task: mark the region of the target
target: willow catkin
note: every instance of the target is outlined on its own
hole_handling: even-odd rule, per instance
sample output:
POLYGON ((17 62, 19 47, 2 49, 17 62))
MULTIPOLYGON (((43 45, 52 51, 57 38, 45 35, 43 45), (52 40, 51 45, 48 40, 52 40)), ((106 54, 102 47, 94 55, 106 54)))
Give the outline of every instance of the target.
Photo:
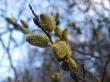
POLYGON ((62 31, 60 27, 56 27, 55 30, 55 35, 61 38, 62 34, 62 31))
POLYGON ((65 41, 69 40, 68 39, 68 33, 69 33, 67 28, 63 30, 65 31, 62 32, 62 36, 65 41))
POLYGON ((56 38, 54 43, 60 42, 61 41, 60 38, 56 38))
POLYGON ((6 17, 6 20, 8 23, 13 25, 17 23, 16 22, 15 19, 14 19, 10 17, 6 17))
POLYGON ((30 43, 32 45, 40 47, 48 47, 48 45, 50 41, 49 39, 45 34, 41 33, 30 33, 26 34, 26 41, 30 43))
POLYGON ((69 58, 68 61, 69 66, 73 69, 73 70, 77 68, 77 65, 75 60, 71 58, 69 58))
POLYGON ((56 72, 52 75, 51 80, 51 82, 59 82, 60 80, 60 74, 57 72, 56 72))
POLYGON ((71 51, 70 47, 67 45, 65 41, 61 41, 53 43, 53 45, 51 47, 54 55, 57 60, 62 60, 62 59, 71 57, 72 52, 71 51))
POLYGON ((51 31, 53 31, 56 26, 55 22, 52 18, 48 13, 44 13, 40 15, 40 22, 41 28, 42 28, 50 32, 51 31))

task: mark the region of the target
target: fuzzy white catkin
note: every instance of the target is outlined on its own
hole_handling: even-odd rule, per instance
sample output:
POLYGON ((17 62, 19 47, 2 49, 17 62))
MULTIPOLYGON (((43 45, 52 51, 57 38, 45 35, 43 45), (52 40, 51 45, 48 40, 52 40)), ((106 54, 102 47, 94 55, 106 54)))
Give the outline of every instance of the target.
POLYGON ((45 34, 41 33, 28 33, 30 34, 26 34, 26 41, 30 43, 32 45, 40 47, 48 47, 48 45, 50 41, 49 39, 45 34))

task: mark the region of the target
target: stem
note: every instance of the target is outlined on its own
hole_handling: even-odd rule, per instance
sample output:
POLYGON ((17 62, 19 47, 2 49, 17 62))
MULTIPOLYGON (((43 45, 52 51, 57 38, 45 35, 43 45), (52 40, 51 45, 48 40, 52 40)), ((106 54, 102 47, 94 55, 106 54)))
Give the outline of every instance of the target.
POLYGON ((108 59, 107 57, 106 63, 104 67, 104 70, 102 75, 101 82, 104 82, 104 75, 105 77, 107 67, 109 63, 110 58, 110 54, 108 54, 108 59))

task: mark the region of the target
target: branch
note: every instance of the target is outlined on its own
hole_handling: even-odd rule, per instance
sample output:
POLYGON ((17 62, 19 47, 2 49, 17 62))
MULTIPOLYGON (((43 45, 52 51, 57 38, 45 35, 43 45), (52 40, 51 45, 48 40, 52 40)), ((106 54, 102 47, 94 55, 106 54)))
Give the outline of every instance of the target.
POLYGON ((105 63, 103 74, 102 75, 101 82, 104 82, 104 77, 106 73, 107 67, 109 63, 110 59, 110 54, 109 52, 108 57, 106 61, 106 65, 105 63))
POLYGON ((13 63, 10 52, 9 53, 10 48, 9 50, 10 46, 11 36, 12 31, 10 34, 9 43, 8 41, 8 46, 6 47, 2 39, 0 38, 1 43, 4 49, 6 50, 7 54, 10 64, 11 67, 14 73, 15 77, 15 81, 17 81, 18 75, 17 77, 17 72, 15 66, 14 67, 13 63))

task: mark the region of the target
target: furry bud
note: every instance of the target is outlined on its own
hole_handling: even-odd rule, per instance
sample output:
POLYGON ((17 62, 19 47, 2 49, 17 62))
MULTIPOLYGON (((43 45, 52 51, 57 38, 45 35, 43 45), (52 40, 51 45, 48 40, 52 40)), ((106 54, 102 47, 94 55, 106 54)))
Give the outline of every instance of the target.
POLYGON ((60 38, 56 38, 55 43, 56 43, 61 41, 60 38))
POLYGON ((42 28, 48 31, 53 31, 56 26, 55 22, 48 13, 43 13, 45 14, 41 14, 40 17, 40 24, 42 28))
POLYGON ((72 27, 76 27, 76 23, 74 22, 69 22, 67 25, 67 26, 72 27))
POLYGON ((63 30, 65 31, 62 32, 62 36, 65 41, 69 40, 68 39, 68 29, 67 28, 63 30))
POLYGON ((58 27, 56 27, 55 30, 55 35, 61 38, 62 32, 62 30, 58 27))
POLYGON ((70 58, 69 57, 68 62, 69 66, 73 69, 76 69, 77 67, 76 61, 74 59, 70 58))
POLYGON ((16 22, 13 18, 9 17, 6 17, 6 21, 9 23, 13 25, 17 23, 16 22))
POLYGON ((59 82, 60 80, 60 74, 57 72, 56 72, 52 75, 51 80, 51 82, 59 82))
POLYGON ((93 28, 92 31, 92 35, 93 37, 98 38, 99 36, 99 31, 97 29, 93 28))
POLYGON ((56 59, 60 61, 61 60, 62 60, 67 57, 67 58, 71 57, 72 52, 71 51, 70 47, 67 45, 65 41, 58 41, 60 42, 53 43, 53 45, 51 47, 54 55, 56 59))
POLYGON ((45 34, 41 33, 30 33, 26 34, 26 41, 30 43, 32 45, 40 47, 48 47, 48 45, 50 41, 49 39, 45 34))

